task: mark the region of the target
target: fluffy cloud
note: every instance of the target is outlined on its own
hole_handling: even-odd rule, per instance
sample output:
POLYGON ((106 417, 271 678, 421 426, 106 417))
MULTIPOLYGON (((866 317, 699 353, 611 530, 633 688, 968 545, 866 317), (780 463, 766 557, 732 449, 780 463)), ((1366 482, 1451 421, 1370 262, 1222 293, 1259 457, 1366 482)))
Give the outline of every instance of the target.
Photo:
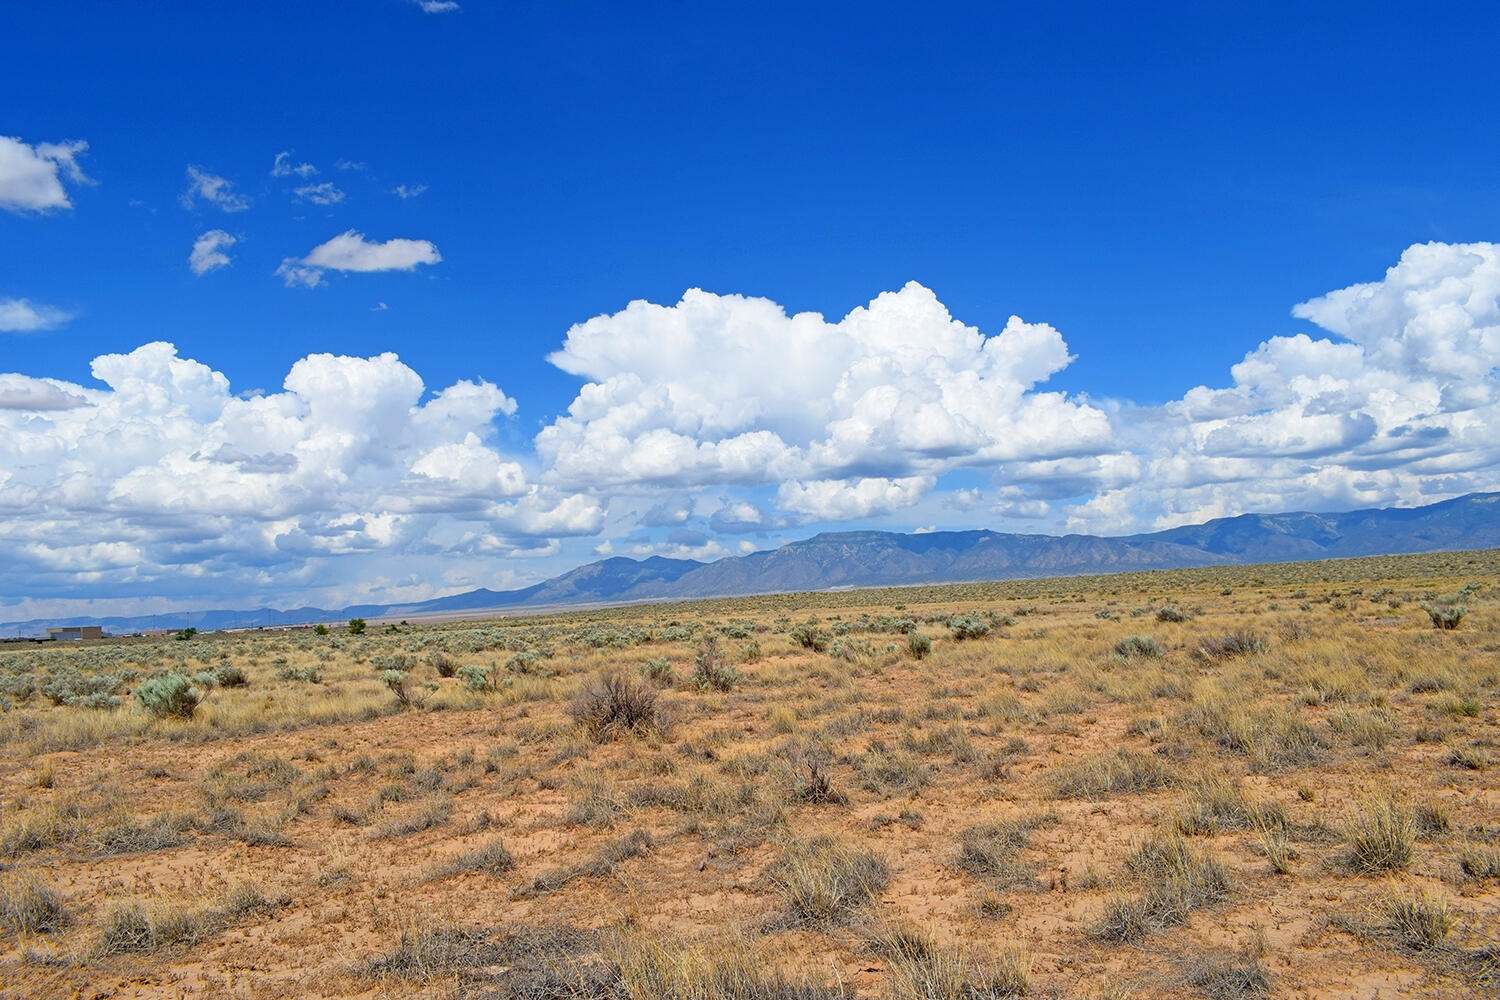
POLYGON ((428 185, 424 184, 407 185, 403 184, 393 189, 393 193, 403 200, 414 198, 419 196, 428 190, 428 185))
POLYGON ((44 212, 72 207, 63 183, 64 179, 74 183, 91 183, 79 167, 76 159, 88 149, 87 142, 40 143, 34 147, 15 137, 0 136, 0 207, 13 212, 44 212))
MULTIPOLYGON (((1411 247, 1383 277, 1297 304, 1293 313, 1326 331, 1273 337, 1254 347, 1213 386, 1197 386, 1164 406, 1071 397, 1042 386, 1072 358, 1055 328, 1014 318, 992 336, 960 323, 920 284, 887 293, 835 322, 759 299, 691 291, 671 307, 638 302, 573 327, 551 361, 584 381, 570 407, 535 436, 535 461, 496 449, 492 422, 517 408, 495 385, 465 381, 429 396, 417 374, 390 354, 367 359, 314 355, 296 362, 275 394, 234 396, 224 376, 160 343, 94 361, 102 389, 0 374, 0 592, 71 593, 85 583, 145 593, 229 581, 247 592, 349 592, 352 578, 367 597, 494 584, 497 558, 557 559, 550 574, 595 551, 713 558, 811 525, 856 522, 1126 532, 1251 511, 1420 503, 1500 484, 1500 246, 1430 244, 1411 247)), ((351 231, 282 266, 309 272, 408 269, 441 259, 425 241, 370 242, 351 231)))
POLYGON ((47 411, 69 409, 87 404, 83 397, 66 391, 66 384, 52 380, 38 379, 16 374, 0 374, 0 410, 47 411))
POLYGON ((913 282, 831 323, 815 312, 790 316, 771 300, 690 290, 674 307, 635 301, 624 310, 576 325, 550 360, 564 370, 588 379, 565 415, 538 434, 537 448, 555 482, 567 485, 604 480, 616 486, 647 484, 672 486, 749 485, 809 481, 786 495, 809 510, 834 480, 857 493, 875 480, 924 481, 954 468, 1092 452, 1110 446, 1111 432, 1106 414, 1085 402, 1035 388, 1071 360, 1056 329, 1013 318, 991 338, 953 319, 931 291, 913 282))
POLYGON ((323 205, 331 205, 342 201, 346 197, 345 192, 331 182, 326 182, 319 184, 302 186, 295 189, 293 193, 297 199, 314 204, 323 205))
POLYGON ((1070 525, 1080 528, 1162 527, 1253 510, 1332 509, 1396 502, 1418 504, 1465 492, 1500 488, 1500 394, 1495 372, 1500 365, 1500 247, 1490 244, 1428 244, 1409 247, 1381 281, 1354 285, 1297 305, 1292 314, 1316 323, 1338 339, 1294 335, 1267 339, 1230 370, 1232 384, 1223 388, 1196 387, 1165 408, 1127 412, 1119 428, 1137 456, 1138 471, 1109 482, 1085 476, 1080 493, 1092 486, 1099 491, 1075 511, 1070 525))
POLYGON ((217 586, 304 586, 346 556, 384 567, 488 559, 538 547, 537 540, 598 532, 604 515, 598 501, 538 484, 521 463, 490 445, 496 418, 515 413, 516 402, 491 383, 461 381, 429 396, 417 374, 391 353, 369 358, 311 355, 294 363, 278 392, 245 397, 234 394, 225 375, 178 355, 171 344, 153 342, 129 353, 98 356, 91 369, 103 388, 0 374, 0 567, 0 592, 38 594, 92 580, 124 591, 136 588, 176 589, 192 579, 212 578, 217 586))
POLYGON ((183 207, 193 209, 199 199, 230 213, 242 211, 249 207, 248 199, 235 191, 232 182, 223 177, 209 173, 197 165, 189 165, 186 172, 189 185, 179 199, 183 207))
POLYGON ((383 243, 366 240, 363 234, 350 230, 316 247, 303 258, 286 258, 276 272, 290 286, 301 284, 311 288, 321 284, 324 270, 346 272, 412 271, 419 265, 439 263, 442 259, 434 244, 426 240, 392 239, 383 243))
POLYGON ((193 273, 200 276, 209 272, 229 265, 232 259, 223 251, 237 243, 236 237, 223 230, 214 229, 206 232, 196 239, 190 252, 189 265, 193 273))
POLYGON ((863 478, 852 481, 824 480, 806 483, 790 482, 782 484, 777 496, 778 505, 784 510, 805 515, 812 521, 849 521, 888 513, 911 506, 931 491, 937 482, 934 476, 897 478, 863 478))
POLYGON ((33 302, 27 299, 8 298, 0 300, 0 332, 35 332, 52 329, 65 323, 72 318, 71 314, 57 308, 33 302))
POLYGON ((460 4, 454 0, 412 0, 424 13, 433 14, 453 13, 461 10, 460 4))

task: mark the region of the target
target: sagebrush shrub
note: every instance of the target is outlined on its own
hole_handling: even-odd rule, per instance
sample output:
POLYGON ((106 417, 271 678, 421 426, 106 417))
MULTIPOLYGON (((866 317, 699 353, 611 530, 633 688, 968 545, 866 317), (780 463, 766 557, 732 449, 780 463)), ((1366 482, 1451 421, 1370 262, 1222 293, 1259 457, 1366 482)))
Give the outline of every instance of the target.
POLYGON ((622 672, 609 670, 588 684, 574 698, 569 707, 569 716, 594 739, 601 741, 613 738, 626 731, 640 731, 653 728, 658 724, 657 693, 653 688, 637 682, 622 672))
POLYGON ((183 675, 174 673, 144 681, 135 688, 134 695, 139 705, 147 712, 158 717, 192 718, 202 699, 201 693, 194 688, 190 679, 183 675))

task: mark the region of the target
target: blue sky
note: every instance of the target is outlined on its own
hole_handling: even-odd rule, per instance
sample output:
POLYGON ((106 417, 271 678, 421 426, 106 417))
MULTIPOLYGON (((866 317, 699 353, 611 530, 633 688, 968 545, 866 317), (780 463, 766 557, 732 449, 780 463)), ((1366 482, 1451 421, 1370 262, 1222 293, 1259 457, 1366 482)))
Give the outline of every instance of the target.
POLYGON ((1495 485, 1494 398, 1497 178, 1491 90, 1481 82, 1498 19, 1490 5, 1267 5, 1232 13, 1210 5, 1002 4, 751 6, 298 0, 295 4, 9 4, 0 15, 8 55, 0 182, 0 454, 0 617, 203 600, 284 604, 419 596, 523 584, 604 553, 714 558, 839 526, 1129 532, 1247 510, 1422 502, 1495 485))

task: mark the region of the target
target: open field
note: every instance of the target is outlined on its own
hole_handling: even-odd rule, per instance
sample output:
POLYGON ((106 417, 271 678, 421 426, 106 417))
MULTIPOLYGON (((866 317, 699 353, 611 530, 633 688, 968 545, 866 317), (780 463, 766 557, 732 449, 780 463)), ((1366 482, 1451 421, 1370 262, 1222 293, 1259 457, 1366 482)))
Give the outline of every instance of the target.
POLYGON ((654 998, 1325 997, 1500 996, 1500 549, 1481 552, 698 602, 350 633, 254 633, 1 651, 0 994, 7 997, 609 997, 654 998))

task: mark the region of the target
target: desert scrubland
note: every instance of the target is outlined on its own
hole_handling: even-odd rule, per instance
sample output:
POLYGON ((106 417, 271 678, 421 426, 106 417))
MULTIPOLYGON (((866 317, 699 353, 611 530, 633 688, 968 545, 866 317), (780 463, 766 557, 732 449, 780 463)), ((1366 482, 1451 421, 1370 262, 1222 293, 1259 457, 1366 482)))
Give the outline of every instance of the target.
POLYGON ((1500 550, 1407 557, 735 599, 432 625, 223 634, 0 648, 0 993, 8 997, 540 997, 823 998, 1458 996, 1500 994, 1500 550))

